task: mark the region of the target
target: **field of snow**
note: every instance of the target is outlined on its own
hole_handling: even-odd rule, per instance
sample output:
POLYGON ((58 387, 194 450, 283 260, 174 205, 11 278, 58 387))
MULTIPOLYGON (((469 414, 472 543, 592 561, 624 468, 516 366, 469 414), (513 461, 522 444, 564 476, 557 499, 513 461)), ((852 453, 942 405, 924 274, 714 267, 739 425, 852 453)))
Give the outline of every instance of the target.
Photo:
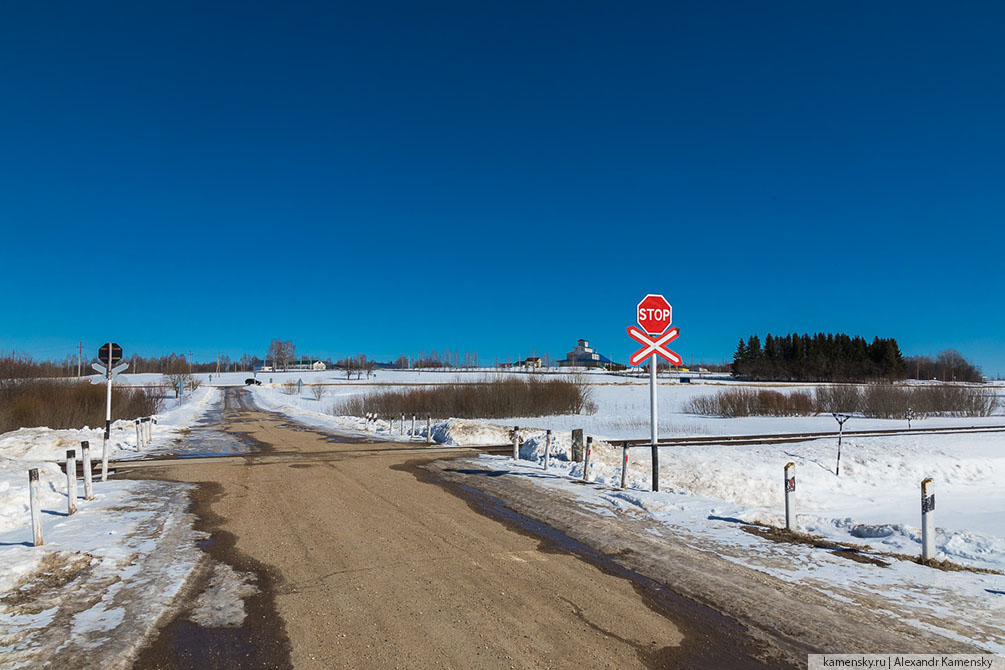
MULTIPOLYGON (((102 483, 99 478, 103 429, 60 430, 29 428, 0 435, 0 596, 0 651, 6 667, 38 667, 39 658, 53 659, 72 650, 77 660, 100 648, 102 657, 93 659, 93 665, 115 665, 117 658, 124 658, 155 624, 202 559, 196 542, 199 538, 186 511, 188 504, 188 485, 149 481, 114 480, 102 483), (67 517, 67 481, 57 462, 65 459, 66 449, 76 449, 79 456, 80 441, 89 439, 95 464, 94 501, 83 500, 83 482, 77 482, 77 513, 67 517), (28 469, 39 468, 44 546, 33 547, 29 512, 28 469), (66 622, 69 628, 49 625, 56 621, 66 622)), ((133 422, 119 421, 113 424, 111 459, 139 458, 154 450, 169 448, 178 434, 198 420, 221 392, 208 387, 167 402, 159 416, 152 444, 139 452, 133 422)))

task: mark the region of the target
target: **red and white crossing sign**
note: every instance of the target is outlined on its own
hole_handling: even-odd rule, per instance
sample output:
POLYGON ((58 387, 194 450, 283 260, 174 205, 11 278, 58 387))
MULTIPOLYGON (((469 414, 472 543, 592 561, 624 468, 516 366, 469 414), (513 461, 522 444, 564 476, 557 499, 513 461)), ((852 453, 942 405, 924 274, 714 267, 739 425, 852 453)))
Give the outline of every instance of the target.
POLYGON ((663 295, 653 294, 648 294, 637 304, 637 321, 640 327, 646 334, 655 336, 664 333, 671 324, 672 320, 672 307, 663 295))
POLYGON ((676 326, 660 336, 650 338, 647 334, 631 326, 626 329, 631 337, 643 345, 641 349, 634 353, 630 358, 631 365, 637 366, 651 356, 658 355, 675 365, 682 365, 682 359, 677 353, 664 347, 668 343, 677 338, 679 332, 676 326))

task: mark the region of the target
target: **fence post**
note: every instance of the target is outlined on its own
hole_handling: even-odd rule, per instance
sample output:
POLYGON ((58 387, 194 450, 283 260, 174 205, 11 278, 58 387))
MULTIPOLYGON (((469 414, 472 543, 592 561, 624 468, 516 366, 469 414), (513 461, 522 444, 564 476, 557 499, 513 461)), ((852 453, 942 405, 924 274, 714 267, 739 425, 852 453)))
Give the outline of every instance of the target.
POLYGON ((84 484, 85 500, 94 500, 93 491, 91 467, 90 450, 88 441, 82 441, 81 444, 84 484))
POLYGON ((546 431, 546 438, 545 453, 544 464, 543 466, 544 470, 548 470, 550 465, 550 454, 552 439, 552 432, 550 429, 546 431))
POLYGON ((76 484, 76 459, 74 450, 66 450, 66 457, 67 493, 68 498, 67 507, 67 516, 72 515, 77 511, 76 502, 77 495, 76 484))
POLYGON ((155 421, 151 416, 146 419, 146 425, 147 439, 146 441, 148 445, 152 440, 152 426, 155 421))
POLYGON ((574 429, 572 432, 572 458, 574 462, 583 462, 583 429, 574 429))
POLYGON ((143 447, 142 442, 140 424, 140 420, 135 418, 134 422, 136 434, 137 448, 137 452, 143 447))
POLYGON ((583 477, 583 482, 589 482, 589 471, 592 449, 593 438, 588 436, 586 439, 586 445, 584 462, 583 477))
POLYGON ((514 460, 519 460, 519 427, 514 425, 513 432, 513 456, 514 460))
POLYGON ((936 550, 935 541, 936 537, 934 516, 935 506, 934 480, 930 477, 921 481, 922 509, 922 558, 927 561, 936 559, 936 550))
POLYGON ((40 500, 40 491, 39 474, 38 469, 30 469, 29 473, 30 497, 30 510, 33 534, 33 542, 34 546, 41 546, 43 543, 43 535, 41 519, 40 500))
POLYGON ((399 430, 399 434, 403 436, 404 434, 404 426, 405 414, 401 412, 400 419, 399 430))
POLYGON ((785 513, 786 523, 786 530, 792 531, 796 531, 795 514, 795 492, 796 488, 795 471, 795 462, 788 462, 784 468, 785 513))
POLYGON ((426 444, 429 445, 432 443, 431 426, 431 415, 427 412, 426 431, 426 444))
POLYGON ((415 431, 416 415, 413 413, 412 417, 410 435, 410 439, 414 439, 415 433, 415 431))
POLYGON ((623 452, 621 480, 621 489, 626 489, 627 485, 627 477, 629 457, 629 449, 628 442, 624 441, 622 446, 623 452))

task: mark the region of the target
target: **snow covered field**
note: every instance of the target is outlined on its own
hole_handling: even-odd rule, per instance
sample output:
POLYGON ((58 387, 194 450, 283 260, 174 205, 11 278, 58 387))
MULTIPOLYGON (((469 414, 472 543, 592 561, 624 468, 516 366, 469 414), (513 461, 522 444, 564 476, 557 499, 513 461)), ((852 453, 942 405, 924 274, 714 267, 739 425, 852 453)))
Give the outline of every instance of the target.
MULTIPOLYGON (((61 654, 88 665, 113 667, 117 659, 126 658, 158 621, 203 558, 187 511, 189 486, 165 482, 117 480, 100 483, 100 459, 95 467, 94 501, 83 500, 83 482, 78 482, 77 514, 67 516, 66 477, 56 462, 64 460, 66 449, 79 449, 81 440, 90 440, 93 458, 100 458, 103 429, 59 430, 28 428, 0 435, 0 623, 0 651, 6 667, 38 667, 42 657, 58 666, 61 654), (39 468, 44 546, 32 547, 27 472, 39 468)), ((138 458, 152 451, 169 449, 181 432, 196 422, 220 393, 215 389, 205 388, 166 403, 166 409, 159 414, 152 445, 138 452, 133 422, 120 421, 113 424, 111 459, 138 458)))

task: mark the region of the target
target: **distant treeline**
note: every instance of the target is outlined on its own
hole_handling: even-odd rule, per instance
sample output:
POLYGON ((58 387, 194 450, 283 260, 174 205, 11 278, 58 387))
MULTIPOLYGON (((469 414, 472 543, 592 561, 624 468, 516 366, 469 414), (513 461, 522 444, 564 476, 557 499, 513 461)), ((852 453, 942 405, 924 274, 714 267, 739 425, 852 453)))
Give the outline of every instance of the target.
POLYGON ((976 382, 982 379, 980 369, 954 350, 943 351, 934 359, 927 356, 903 357, 896 339, 875 337, 871 343, 861 337, 839 333, 795 334, 784 335, 767 334, 762 342, 756 333, 746 340, 741 339, 735 352, 731 371, 734 376, 745 379, 763 381, 813 381, 860 382, 913 378, 976 382))
POLYGON ((779 336, 767 334, 762 345, 761 339, 755 334, 745 341, 741 338, 734 356, 732 372, 734 376, 755 380, 822 381, 862 381, 903 378, 905 370, 904 358, 895 339, 875 337, 871 344, 858 335, 854 337, 841 333, 793 334, 779 336))

